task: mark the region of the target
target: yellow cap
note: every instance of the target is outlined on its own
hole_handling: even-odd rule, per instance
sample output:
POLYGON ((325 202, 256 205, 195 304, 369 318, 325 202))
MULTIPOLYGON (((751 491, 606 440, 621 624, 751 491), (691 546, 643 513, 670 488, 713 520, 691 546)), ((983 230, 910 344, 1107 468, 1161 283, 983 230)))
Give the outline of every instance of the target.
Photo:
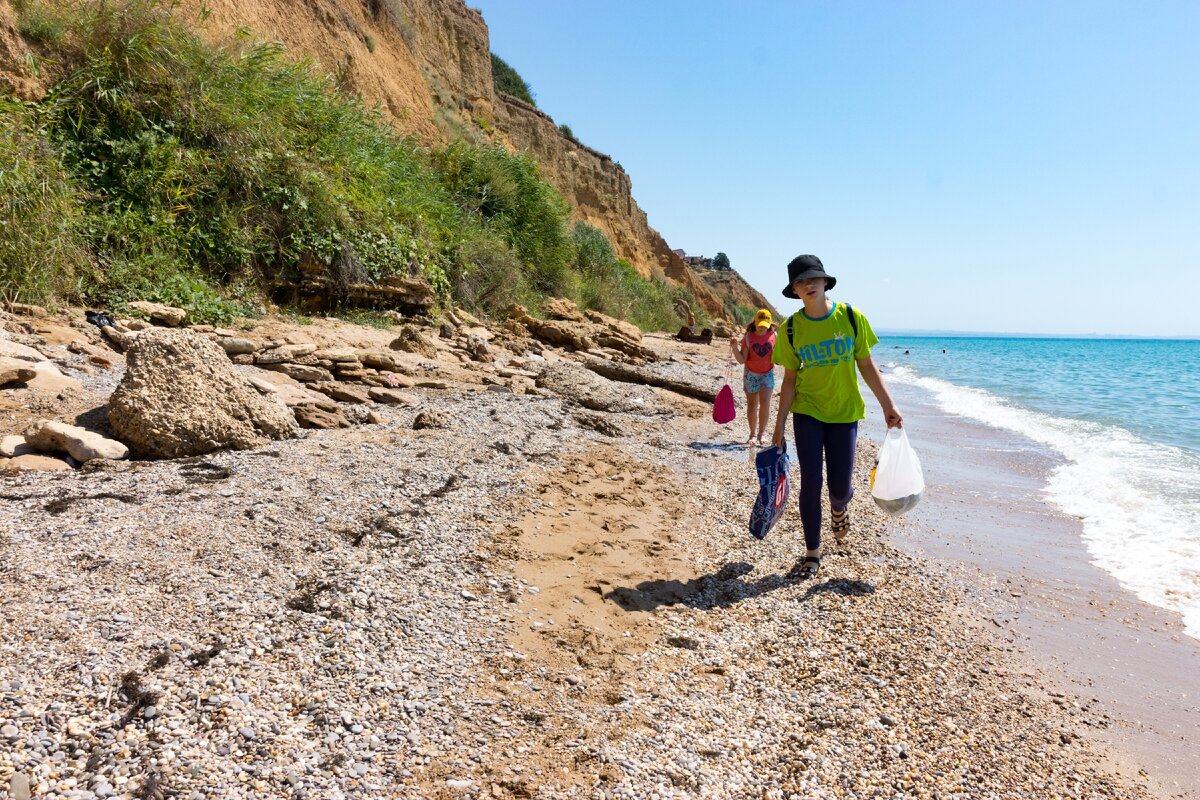
POLYGON ((760 309, 756 314, 754 320, 755 327, 760 329, 769 327, 772 323, 772 316, 769 310, 765 309, 760 309))

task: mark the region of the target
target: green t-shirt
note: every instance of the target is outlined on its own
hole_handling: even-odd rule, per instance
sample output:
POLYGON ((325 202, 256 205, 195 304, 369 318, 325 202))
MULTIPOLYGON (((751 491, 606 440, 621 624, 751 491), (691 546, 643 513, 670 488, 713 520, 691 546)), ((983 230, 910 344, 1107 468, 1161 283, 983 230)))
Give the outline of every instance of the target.
POLYGON ((856 340, 844 303, 835 303, 831 312, 822 319, 812 320, 801 311, 793 315, 793 341, 788 340, 786 322, 780 326, 772 358, 774 363, 796 372, 796 389, 790 411, 811 416, 823 422, 842 423, 862 420, 865 415, 865 405, 859 388, 855 360, 870 355, 870 349, 879 342, 865 316, 859 310, 854 310, 858 333, 856 340))

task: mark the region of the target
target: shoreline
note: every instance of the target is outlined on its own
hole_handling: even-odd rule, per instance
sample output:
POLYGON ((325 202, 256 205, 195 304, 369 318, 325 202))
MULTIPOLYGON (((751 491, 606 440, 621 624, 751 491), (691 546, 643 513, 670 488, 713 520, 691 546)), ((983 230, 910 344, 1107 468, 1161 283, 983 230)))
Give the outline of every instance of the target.
POLYGON ((1113 725, 1089 731, 1107 749, 1115 770, 1145 778, 1157 796, 1192 800, 1200 796, 1200 768, 1186 755, 1200 748, 1200 682, 1193 677, 1200 672, 1200 643, 1185 633, 1179 614, 1142 601, 1092 562, 1083 542, 1081 522, 1054 509, 1043 492, 1049 472, 1062 461, 1018 434, 944 412, 917 388, 902 385, 893 389, 920 436, 919 444, 928 483, 927 496, 904 527, 895 529, 891 540, 906 551, 928 555, 950 566, 954 579, 1013 644, 1014 651, 1041 671, 1049 689, 1100 708, 1114 720, 1113 725))
MULTIPOLYGON (((132 797, 166 790, 180 797, 535 798, 755 797, 1146 798, 1138 776, 1115 776, 1080 729, 1105 724, 1098 708, 1068 709, 1038 691, 1008 642, 968 604, 945 567, 897 549, 865 489, 871 446, 859 448, 852 541, 830 551, 814 581, 787 577, 803 550, 795 503, 766 541, 755 541, 744 528, 757 482, 736 441, 745 417, 724 428, 711 423, 711 404, 639 385, 604 382, 620 411, 582 411, 563 393, 510 394, 459 382, 467 363, 413 392, 415 406, 377 408, 378 423, 321 431, 251 450, 173 461, 105 462, 85 471, 25 474, 0 483, 0 742, 0 792, 20 773, 38 798, 132 797), (443 426, 416 430, 415 417, 437 410, 443 426)), ((643 342, 659 353, 658 369, 711 383, 723 353, 653 335, 643 342)), ((544 369, 577 369, 573 353, 548 349, 544 369)))

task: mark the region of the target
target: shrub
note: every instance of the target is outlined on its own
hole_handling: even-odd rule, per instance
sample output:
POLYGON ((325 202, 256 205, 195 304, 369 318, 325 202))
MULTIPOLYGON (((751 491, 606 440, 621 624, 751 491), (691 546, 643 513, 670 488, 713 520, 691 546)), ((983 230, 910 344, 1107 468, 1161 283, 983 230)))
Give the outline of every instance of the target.
POLYGON ((695 299, 688 290, 670 286, 658 277, 644 278, 626 260, 617 258, 609 241, 599 229, 578 221, 573 230, 576 257, 573 266, 578 278, 575 300, 583 307, 628 320, 647 330, 672 330, 678 328, 680 320, 676 307, 695 307, 695 299))
POLYGON ((17 30, 26 39, 37 44, 52 45, 61 42, 66 32, 65 27, 58 15, 38 0, 14 0, 13 6, 17 14, 17 30))
POLYGON ((497 316, 512 303, 534 305, 531 301, 533 294, 527 283, 524 266, 511 248, 497 235, 478 229, 465 238, 458 251, 459 262, 451 272, 451 284, 455 298, 467 308, 497 316))
POLYGON ((79 231, 83 214, 80 194, 73 185, 30 108, 14 101, 0 99, 0 298, 43 303, 73 293, 75 283, 87 265, 87 253, 79 231))
POLYGON ((493 81, 495 89, 518 99, 536 108, 536 102, 533 94, 529 86, 513 67, 508 64, 496 54, 491 53, 493 81))
POLYGON ((512 247, 526 267, 527 282, 536 292, 561 293, 568 279, 569 264, 575 253, 566 225, 570 209, 553 188, 539 177, 535 162, 527 153, 510 154, 500 146, 475 147, 459 142, 450 145, 439 153, 437 162, 441 177, 458 206, 480 216, 489 229, 512 247))

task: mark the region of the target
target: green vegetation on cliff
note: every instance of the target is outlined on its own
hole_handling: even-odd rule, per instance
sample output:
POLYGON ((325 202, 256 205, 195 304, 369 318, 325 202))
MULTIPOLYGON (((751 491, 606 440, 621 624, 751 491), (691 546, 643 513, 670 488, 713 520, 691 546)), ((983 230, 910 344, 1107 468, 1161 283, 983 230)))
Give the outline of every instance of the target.
POLYGON ((496 54, 492 52, 491 56, 493 80, 495 89, 518 99, 536 108, 536 101, 528 84, 519 74, 516 70, 496 54))
MULTIPOLYGON (((434 152, 396 134, 374 110, 339 92, 334 81, 307 62, 290 60, 280 47, 243 38, 218 46, 209 45, 156 0, 86 1, 67 6, 24 0, 17 11, 40 35, 40 66, 54 86, 40 103, 3 102, 0 126, 0 296, 38 302, 53 298, 111 304, 142 298, 188 307, 197 318, 218 321, 249 312, 318 274, 330 302, 338 303, 349 286, 421 273, 442 293, 478 310, 496 312, 512 301, 533 305, 542 294, 564 294, 592 307, 611 302, 582 297, 597 279, 583 274, 566 202, 541 178, 530 156, 459 142, 434 152)), ((632 286, 629 319, 653 325, 663 288, 639 277, 632 286)), ((626 267, 611 259, 609 283, 627 285, 626 267)))

